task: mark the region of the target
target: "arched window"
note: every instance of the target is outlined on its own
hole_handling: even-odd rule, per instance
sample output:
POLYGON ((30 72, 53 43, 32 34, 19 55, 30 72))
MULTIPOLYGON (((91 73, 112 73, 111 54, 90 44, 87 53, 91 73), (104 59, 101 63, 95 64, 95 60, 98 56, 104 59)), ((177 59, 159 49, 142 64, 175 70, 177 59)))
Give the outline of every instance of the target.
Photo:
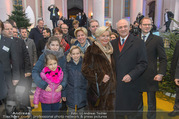
POLYGON ((109 0, 105 0, 105 17, 109 17, 109 0))
POLYGON ((18 5, 22 6, 22 0, 14 0, 14 5, 18 5))
POLYGON ((125 17, 130 17, 130 0, 125 0, 125 17))

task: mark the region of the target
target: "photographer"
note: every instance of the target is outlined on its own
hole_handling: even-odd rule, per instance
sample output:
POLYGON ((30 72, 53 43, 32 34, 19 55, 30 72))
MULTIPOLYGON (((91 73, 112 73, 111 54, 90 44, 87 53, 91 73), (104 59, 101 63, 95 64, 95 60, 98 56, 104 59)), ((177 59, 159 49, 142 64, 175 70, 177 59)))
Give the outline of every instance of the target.
POLYGON ((131 28, 130 33, 134 35, 134 36, 138 36, 140 32, 139 25, 140 24, 136 21, 135 20, 133 25, 132 26, 132 30, 131 28))

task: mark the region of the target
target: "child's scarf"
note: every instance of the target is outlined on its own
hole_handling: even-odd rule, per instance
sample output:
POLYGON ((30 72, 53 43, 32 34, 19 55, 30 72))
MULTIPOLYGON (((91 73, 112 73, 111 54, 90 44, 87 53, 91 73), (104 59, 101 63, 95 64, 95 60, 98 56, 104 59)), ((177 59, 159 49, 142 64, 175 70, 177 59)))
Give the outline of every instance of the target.
POLYGON ((50 80, 55 83, 59 83, 60 82, 60 78, 59 78, 62 73, 62 69, 58 66, 56 67, 58 68, 54 71, 51 70, 47 67, 44 68, 44 70, 46 77, 50 80))

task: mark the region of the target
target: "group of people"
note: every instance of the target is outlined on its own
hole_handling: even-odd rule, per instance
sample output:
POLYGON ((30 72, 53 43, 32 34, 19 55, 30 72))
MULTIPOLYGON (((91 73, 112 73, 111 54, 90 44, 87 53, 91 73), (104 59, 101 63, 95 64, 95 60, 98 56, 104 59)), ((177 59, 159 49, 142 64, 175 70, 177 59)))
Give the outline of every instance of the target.
MULTIPOLYGON (((143 100, 142 93, 147 91, 148 107, 147 119, 156 119, 156 92, 159 89, 158 84, 162 79, 166 72, 167 62, 163 41, 161 37, 152 34, 151 30, 153 25, 151 19, 147 17, 144 17, 140 20, 139 27, 142 31, 136 36, 130 33, 130 23, 124 19, 119 20, 116 25, 117 31, 111 27, 111 23, 109 22, 104 26, 99 26, 99 22, 93 18, 89 22, 89 30, 84 27, 79 27, 79 21, 74 20, 73 27, 69 32, 69 26, 62 21, 58 21, 58 25, 52 31, 48 28, 44 28, 44 22, 42 19, 38 20, 38 25, 30 31, 29 36, 25 28, 19 28, 20 36, 19 38, 17 34, 17 27, 13 26, 9 21, 1 22, 0 20, 0 31, 1 35, 0 39, 0 53, 3 55, 0 58, 0 66, 1 80, 7 84, 7 87, 3 89, 3 95, 0 99, 6 99, 4 102, 14 100, 15 89, 19 86, 25 86, 25 94, 28 95, 31 89, 32 79, 37 86, 34 96, 33 104, 36 109, 41 101, 42 115, 57 115, 59 110, 62 106, 62 102, 65 102, 69 112, 83 111, 87 110, 116 111, 116 119, 128 117, 127 119, 142 118, 143 106, 143 100), (94 105, 91 98, 87 98, 90 93, 88 89, 92 88, 98 95, 98 104, 94 105), (159 66, 157 69, 157 62, 159 58, 159 66), (69 35, 71 31, 74 36, 69 35)), ((26 100, 27 106, 31 106, 29 100, 26 100)), ((55 5, 53 6, 52 12, 54 12, 55 5)), ((178 85, 178 80, 175 80, 176 84, 178 85)), ((24 101, 29 96, 23 98, 24 101)), ((179 70, 177 65, 176 71, 179 70)))
POLYGON ((65 18, 64 19, 62 15, 61 19, 58 12, 59 12, 59 11, 58 7, 53 4, 48 7, 48 11, 50 12, 50 19, 52 22, 53 28, 57 27, 58 26, 57 23, 59 19, 66 23, 66 25, 67 23, 69 27, 72 28, 72 23, 74 19, 75 21, 75 19, 79 21, 79 26, 81 27, 82 26, 86 26, 87 24, 87 17, 85 13, 83 12, 81 13, 80 11, 77 15, 76 13, 76 18, 69 18, 69 20, 65 18))

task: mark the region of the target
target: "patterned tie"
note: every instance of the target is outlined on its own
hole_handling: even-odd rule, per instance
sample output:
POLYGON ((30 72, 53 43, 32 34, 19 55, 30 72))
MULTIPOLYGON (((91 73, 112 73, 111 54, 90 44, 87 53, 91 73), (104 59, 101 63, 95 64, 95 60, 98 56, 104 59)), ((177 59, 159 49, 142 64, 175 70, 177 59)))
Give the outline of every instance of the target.
POLYGON ((145 37, 147 36, 141 36, 143 37, 143 41, 146 42, 145 37))
POLYGON ((124 43, 124 39, 122 39, 122 44, 121 45, 125 44, 124 43))

